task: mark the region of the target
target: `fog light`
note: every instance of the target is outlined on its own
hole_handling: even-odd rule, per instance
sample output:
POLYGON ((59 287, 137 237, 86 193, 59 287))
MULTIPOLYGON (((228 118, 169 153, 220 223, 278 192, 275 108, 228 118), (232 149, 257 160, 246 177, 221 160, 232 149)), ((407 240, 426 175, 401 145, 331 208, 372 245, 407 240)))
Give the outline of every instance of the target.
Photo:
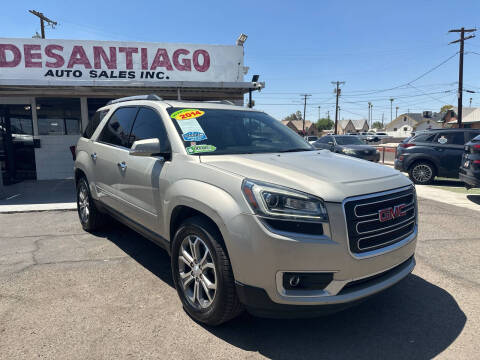
POLYGON ((288 291, 291 290, 298 290, 296 291, 305 290, 323 290, 333 279, 333 273, 314 273, 316 272, 307 273, 285 272, 283 275, 283 288, 288 291))

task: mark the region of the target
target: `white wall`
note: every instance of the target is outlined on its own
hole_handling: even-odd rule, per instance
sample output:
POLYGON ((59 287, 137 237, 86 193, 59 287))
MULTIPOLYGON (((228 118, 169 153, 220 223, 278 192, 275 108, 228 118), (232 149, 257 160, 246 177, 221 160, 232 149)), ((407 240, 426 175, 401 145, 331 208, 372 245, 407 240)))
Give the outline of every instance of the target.
POLYGON ((76 144, 80 136, 80 135, 42 135, 37 137, 40 139, 41 144, 41 148, 35 148, 35 156, 37 176, 37 180, 63 179, 73 177, 73 165, 74 165, 71 152, 69 147, 76 144))
POLYGON ((386 131, 389 136, 396 137, 406 137, 411 136, 411 132, 413 131, 413 127, 407 124, 403 124, 399 123, 399 126, 396 131, 392 129, 390 131, 386 131))

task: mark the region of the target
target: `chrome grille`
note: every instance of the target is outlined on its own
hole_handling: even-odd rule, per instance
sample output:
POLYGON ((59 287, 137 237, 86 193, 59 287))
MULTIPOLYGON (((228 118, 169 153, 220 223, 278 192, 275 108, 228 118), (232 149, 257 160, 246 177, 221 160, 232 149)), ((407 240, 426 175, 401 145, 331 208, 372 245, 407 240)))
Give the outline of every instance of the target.
POLYGON ((382 248, 400 241, 404 239, 415 231, 416 221, 416 198, 413 187, 408 187, 385 193, 378 193, 344 200, 344 209, 346 218, 349 243, 351 252, 355 254, 359 254, 382 248))

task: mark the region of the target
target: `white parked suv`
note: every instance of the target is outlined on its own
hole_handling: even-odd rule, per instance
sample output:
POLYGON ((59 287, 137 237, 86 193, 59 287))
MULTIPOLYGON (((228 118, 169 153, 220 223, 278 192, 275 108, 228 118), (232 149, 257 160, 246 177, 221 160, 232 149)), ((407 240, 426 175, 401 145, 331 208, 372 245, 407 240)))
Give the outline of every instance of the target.
POLYGON ((95 231, 106 219, 106 214, 113 216, 166 249, 171 255, 171 266, 174 283, 185 310, 196 320, 213 326, 229 320, 245 309, 256 315, 285 317, 322 314, 349 306, 398 282, 413 270, 417 231, 417 213, 415 189, 408 178, 396 171, 384 166, 314 148, 294 132, 263 112, 221 103, 162 100, 154 95, 118 99, 98 110, 76 146, 75 174, 79 217, 84 230, 95 231))

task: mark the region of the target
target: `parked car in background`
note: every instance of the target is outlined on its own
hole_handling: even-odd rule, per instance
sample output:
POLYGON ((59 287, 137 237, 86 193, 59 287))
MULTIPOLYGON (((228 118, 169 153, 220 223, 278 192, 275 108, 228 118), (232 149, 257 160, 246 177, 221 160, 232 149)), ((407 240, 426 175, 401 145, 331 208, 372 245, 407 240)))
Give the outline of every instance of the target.
POLYGON ((259 316, 311 316, 346 308, 393 285, 410 274, 416 264, 414 257, 418 227, 416 194, 412 182, 393 169, 315 149, 290 129, 262 111, 219 103, 162 100, 153 94, 113 100, 95 114, 76 146, 75 175, 79 221, 85 231, 95 231, 111 215, 166 249, 169 255, 173 282, 185 311, 196 321, 210 325, 218 325, 235 317, 245 309, 259 316))
POLYGON ((383 139, 390 138, 391 136, 384 132, 377 132, 375 133, 368 133, 366 140, 370 142, 377 142, 383 139))
POLYGON ((465 144, 480 133, 480 129, 436 129, 426 131, 418 134, 398 146, 395 162, 395 168, 401 171, 408 172, 412 181, 417 184, 427 184, 432 182, 436 176, 452 178, 458 178, 465 144))
POLYGON ((305 138, 304 136, 305 140, 311 144, 317 140, 318 140, 318 136, 305 136, 305 138))
POLYGON ((459 172, 459 178, 465 183, 467 188, 480 187, 480 135, 478 135, 465 145, 464 149, 464 153, 462 158, 461 165, 459 172))
POLYGON ((375 147, 363 143, 357 136, 345 135, 327 135, 320 138, 320 139, 313 143, 313 146, 318 149, 326 149, 338 153, 371 161, 378 162, 380 158, 380 154, 375 147))

